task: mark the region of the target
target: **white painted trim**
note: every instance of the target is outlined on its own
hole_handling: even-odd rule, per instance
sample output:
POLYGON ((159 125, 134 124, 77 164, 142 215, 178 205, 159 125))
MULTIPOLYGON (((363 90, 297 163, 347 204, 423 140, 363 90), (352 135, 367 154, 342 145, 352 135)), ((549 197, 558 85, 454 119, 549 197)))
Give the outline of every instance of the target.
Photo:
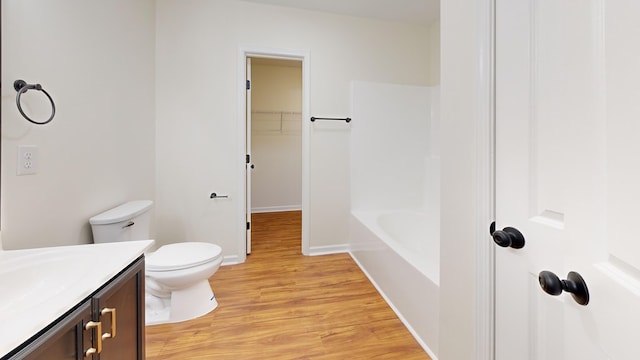
POLYGON ((322 246, 312 247, 308 249, 308 253, 304 255, 312 256, 327 255, 334 254, 345 253, 349 252, 349 244, 339 244, 341 245, 336 245, 322 246))
POLYGON ((493 360, 495 356, 495 285, 494 276, 495 262, 494 255, 495 247, 489 235, 489 225, 495 218, 495 107, 495 86, 494 82, 495 74, 494 46, 495 34, 495 20, 494 16, 495 0, 478 0, 477 10, 478 77, 477 146, 477 191, 476 257, 475 288, 475 360, 493 360))
POLYGON ((282 206, 260 207, 252 207, 251 212, 254 213, 259 213, 278 212, 293 211, 297 211, 302 210, 302 206, 300 205, 286 205, 282 206))
POLYGON ((311 243, 310 226, 310 219, 311 215, 310 204, 310 134, 311 129, 310 122, 305 120, 310 118, 310 55, 309 51, 304 51, 303 60, 303 90, 302 127, 302 234, 301 247, 303 255, 308 255, 311 243))
POLYGON ((240 261, 237 255, 229 255, 223 257, 223 261, 221 265, 221 266, 234 265, 239 264, 244 262, 244 260, 240 261))
POLYGON ((294 60, 302 61, 302 185, 302 254, 309 255, 310 234, 309 225, 310 214, 309 199, 309 164, 310 124, 304 120, 310 118, 309 107, 310 52, 306 50, 284 49, 263 47, 247 45, 240 45, 238 49, 237 62, 238 96, 238 140, 239 144, 238 157, 238 201, 239 201, 237 226, 238 232, 238 251, 237 258, 239 263, 246 261, 246 223, 245 219, 246 209, 246 195, 244 189, 245 173, 246 124, 245 111, 246 98, 245 83, 246 79, 245 68, 245 57, 255 57, 294 60))
POLYGON ((246 195, 245 191, 246 151, 246 56, 246 50, 240 47, 237 55, 237 80, 238 102, 237 106, 238 120, 238 142, 239 146, 237 158, 238 170, 237 176, 238 180, 237 197, 238 198, 237 233, 237 263, 243 263, 246 259, 246 195))

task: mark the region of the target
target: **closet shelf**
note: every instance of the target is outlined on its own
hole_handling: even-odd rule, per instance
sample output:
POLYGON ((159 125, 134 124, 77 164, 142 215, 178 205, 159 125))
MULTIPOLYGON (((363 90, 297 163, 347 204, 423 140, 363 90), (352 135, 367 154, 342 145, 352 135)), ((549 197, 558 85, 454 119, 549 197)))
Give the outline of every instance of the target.
POLYGON ((251 124, 252 132, 256 134, 272 134, 295 135, 301 134, 302 118, 302 113, 294 111, 251 111, 251 124))

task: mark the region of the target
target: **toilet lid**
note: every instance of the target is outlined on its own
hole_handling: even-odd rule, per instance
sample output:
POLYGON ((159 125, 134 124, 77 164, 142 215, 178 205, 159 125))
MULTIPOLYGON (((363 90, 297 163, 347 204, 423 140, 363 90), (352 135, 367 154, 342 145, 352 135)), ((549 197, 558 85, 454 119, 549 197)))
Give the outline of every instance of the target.
POLYGON ((186 242, 184 243, 176 243, 162 246, 156 251, 146 257, 145 262, 146 270, 155 271, 164 271, 184 269, 192 267, 209 262, 221 256, 222 250, 219 246, 214 244, 201 242, 186 242))

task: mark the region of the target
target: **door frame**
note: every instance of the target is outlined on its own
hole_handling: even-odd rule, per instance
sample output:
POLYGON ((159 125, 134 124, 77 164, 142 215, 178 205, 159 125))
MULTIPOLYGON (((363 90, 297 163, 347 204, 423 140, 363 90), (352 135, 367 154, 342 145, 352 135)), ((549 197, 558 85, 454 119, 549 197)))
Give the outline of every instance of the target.
POLYGON ((237 62, 238 108, 238 139, 239 145, 237 157, 238 167, 238 192, 239 202, 237 219, 238 249, 238 263, 246 261, 246 216, 247 212, 246 205, 245 179, 246 132, 251 130, 246 127, 246 57, 302 61, 302 163, 302 174, 301 178, 302 184, 302 235, 301 246, 303 255, 309 255, 310 242, 309 221, 310 217, 309 200, 309 162, 310 124, 304 120, 309 118, 309 70, 310 52, 306 50, 284 49, 245 45, 240 45, 238 49, 237 62))
POLYGON ((476 134, 477 138, 476 165, 476 201, 476 212, 477 216, 476 227, 475 252, 475 348, 476 360, 495 360, 495 247, 489 235, 489 225, 495 218, 495 70, 495 0, 477 0, 476 14, 477 28, 476 34, 477 74, 477 105, 476 134))

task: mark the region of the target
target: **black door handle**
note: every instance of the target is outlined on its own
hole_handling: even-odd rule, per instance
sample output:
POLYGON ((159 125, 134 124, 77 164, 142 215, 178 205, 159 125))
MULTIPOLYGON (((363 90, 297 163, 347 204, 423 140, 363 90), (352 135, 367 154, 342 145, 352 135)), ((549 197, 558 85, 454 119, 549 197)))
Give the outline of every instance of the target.
POLYGON ((494 242, 499 246, 504 247, 510 247, 515 249, 519 249, 524 247, 525 243, 525 239, 523 235, 520 231, 515 228, 511 227, 506 227, 502 230, 495 230, 495 222, 492 222, 490 226, 490 233, 493 238, 494 242))
POLYGON ((589 304, 589 292, 586 283, 580 274, 572 271, 568 273, 567 280, 560 280, 559 277, 550 271, 541 271, 539 274, 539 283, 542 289, 547 293, 554 296, 558 296, 564 291, 571 293, 574 300, 579 304, 583 306, 589 304))

